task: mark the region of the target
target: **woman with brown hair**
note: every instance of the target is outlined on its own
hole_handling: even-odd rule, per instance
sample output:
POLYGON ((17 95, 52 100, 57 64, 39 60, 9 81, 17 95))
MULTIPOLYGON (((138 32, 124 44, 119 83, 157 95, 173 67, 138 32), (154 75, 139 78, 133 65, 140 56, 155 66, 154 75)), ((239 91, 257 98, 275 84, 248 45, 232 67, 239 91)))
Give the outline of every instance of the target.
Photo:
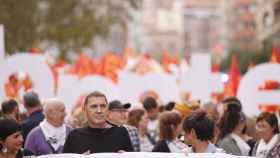
POLYGON ((33 155, 30 151, 22 149, 23 141, 23 137, 22 137, 20 125, 14 120, 10 119, 1 119, 0 122, 0 158, 21 158, 25 156, 28 156, 33 155))
POLYGON ((223 149, 229 154, 241 156, 249 156, 251 148, 244 138, 244 131, 246 127, 246 117, 242 112, 239 104, 234 103, 230 103, 227 107, 221 119, 219 124, 220 128, 220 140, 218 143, 219 147, 223 149))
POLYGON ((151 137, 147 131, 148 119, 147 114, 144 109, 133 109, 129 112, 128 117, 128 125, 130 125, 136 127, 138 130, 140 142, 140 151, 143 151, 148 152, 152 151, 153 146, 155 143, 155 142, 152 137, 151 137))
POLYGON ((159 118, 159 133, 160 139, 154 147, 152 151, 155 152, 171 152, 176 153, 183 152, 183 148, 184 150, 186 147, 186 145, 179 140, 177 138, 181 132, 181 123, 182 119, 178 112, 171 112, 167 111, 162 113, 159 118))
POLYGON ((253 151, 253 156, 259 157, 262 158, 279 158, 280 156, 280 136, 279 132, 278 121, 276 115, 271 113, 266 112, 262 112, 257 118, 257 122, 256 127, 257 134, 260 138, 259 142, 256 143, 254 148, 253 151))

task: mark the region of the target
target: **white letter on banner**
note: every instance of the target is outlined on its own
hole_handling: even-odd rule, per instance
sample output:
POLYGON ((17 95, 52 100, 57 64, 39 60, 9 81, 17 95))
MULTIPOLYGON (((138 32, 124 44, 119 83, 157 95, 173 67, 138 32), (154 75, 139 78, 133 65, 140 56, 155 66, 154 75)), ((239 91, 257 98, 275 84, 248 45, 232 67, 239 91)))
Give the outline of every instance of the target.
POLYGON ((40 96, 42 98, 47 98, 52 97, 54 96, 53 91, 54 93, 54 83, 51 70, 41 55, 33 55, 25 53, 21 53, 19 54, 15 54, 0 62, 0 89, 2 93, 0 93, 0 98, 1 100, 5 98, 6 97, 4 91, 4 84, 9 76, 13 73, 18 72, 23 72, 27 73, 30 77, 33 83, 33 90, 37 92, 40 96))
POLYGON ((193 99, 198 99, 202 101, 202 102, 206 102, 211 100, 211 93, 214 92, 222 92, 223 90, 223 84, 221 80, 217 79, 217 75, 213 75, 215 74, 211 72, 211 58, 209 54, 204 53, 202 54, 196 54, 192 55, 191 60, 191 66, 189 70, 181 76, 180 81, 180 85, 181 91, 186 92, 190 92, 192 100, 193 99))
POLYGON ((266 64, 261 64, 249 70, 243 77, 240 83, 238 91, 238 97, 241 101, 243 106, 243 111, 249 116, 254 116, 258 115, 260 112, 258 105, 262 104, 273 104, 280 105, 280 90, 259 91, 259 87, 265 83, 265 81, 270 80, 275 80, 279 82, 280 82, 280 64, 264 63, 266 64))
POLYGON ((60 98, 65 101, 66 108, 67 112, 71 112, 72 109, 74 105, 78 100, 81 95, 84 95, 90 92, 96 91, 96 90, 101 92, 105 94, 108 100, 108 101, 118 99, 120 100, 118 87, 109 79, 105 78, 106 77, 96 75, 90 76, 85 77, 80 80, 78 80, 76 76, 70 75, 60 75, 59 80, 57 97, 60 98))
POLYGON ((119 72, 119 81, 118 85, 120 90, 121 100, 127 102, 131 102, 133 105, 138 103, 141 95, 145 92, 150 91, 152 91, 159 95, 159 99, 164 103, 166 103, 170 101, 179 101, 179 89, 176 82, 176 77, 171 75, 158 73, 148 73, 144 75, 140 75, 135 73, 127 72, 119 72))

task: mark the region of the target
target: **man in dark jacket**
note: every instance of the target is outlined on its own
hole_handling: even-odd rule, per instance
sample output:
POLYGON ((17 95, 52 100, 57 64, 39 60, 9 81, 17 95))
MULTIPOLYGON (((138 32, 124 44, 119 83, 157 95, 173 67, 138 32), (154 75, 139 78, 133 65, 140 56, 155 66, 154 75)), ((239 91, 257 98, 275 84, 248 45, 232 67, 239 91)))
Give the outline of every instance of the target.
POLYGON ((40 122, 44 119, 44 116, 42 112, 42 108, 41 103, 39 97, 37 93, 32 91, 28 91, 30 92, 26 92, 23 97, 23 104, 27 111, 28 117, 27 119, 23 121, 22 126, 22 133, 24 140, 25 140, 28 134, 33 128, 38 126, 40 122))
POLYGON ((86 116, 88 120, 88 127, 73 130, 69 135, 66 140, 64 147, 64 153, 79 153, 77 154, 87 153, 114 152, 129 151, 133 151, 130 139, 127 131, 124 127, 118 126, 111 124, 106 120, 106 116, 108 111, 108 103, 105 95, 96 91, 91 93, 85 98, 84 105, 84 111, 86 116))

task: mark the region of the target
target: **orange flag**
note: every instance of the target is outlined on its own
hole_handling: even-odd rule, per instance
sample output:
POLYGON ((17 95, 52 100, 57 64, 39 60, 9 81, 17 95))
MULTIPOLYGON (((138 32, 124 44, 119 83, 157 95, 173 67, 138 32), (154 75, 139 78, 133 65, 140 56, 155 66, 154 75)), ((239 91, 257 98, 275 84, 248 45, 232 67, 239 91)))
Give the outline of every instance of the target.
POLYGON ((170 56, 167 52, 163 52, 161 55, 161 64, 163 68, 166 72, 170 73, 170 71, 168 67, 170 63, 169 64, 170 60, 170 56))
POLYGON ((21 87, 20 82, 16 73, 12 73, 14 74, 10 75, 8 79, 4 85, 5 92, 6 96, 12 98, 16 98, 18 97, 18 93, 20 88, 21 87))
POLYGON ((88 75, 95 74, 96 72, 96 67, 95 67, 96 65, 92 59, 86 55, 82 54, 77 58, 77 59, 73 65, 68 69, 67 68, 66 73, 78 75, 78 76, 80 79, 88 75))
POLYGON ((82 78, 88 75, 93 74, 94 74, 93 63, 94 62, 90 59, 91 58, 83 54, 81 54, 75 64, 76 70, 79 77, 80 78, 82 78))
POLYGON ((139 58, 138 62, 135 67, 134 71, 137 73, 142 75, 148 72, 151 72, 152 71, 152 67, 150 63, 151 59, 151 57, 149 53, 144 53, 140 55, 139 58))
POLYGON ((52 73, 53 78, 54 82, 54 91, 55 95, 57 92, 58 84, 59 74, 57 68, 55 67, 56 66, 49 63, 47 63, 52 73))
POLYGON ((178 65, 180 64, 180 59, 178 55, 177 54, 173 56, 172 56, 166 52, 163 52, 161 55, 161 64, 163 68, 165 71, 165 72, 170 73, 171 73, 170 67, 169 67, 171 64, 178 65))
POLYGON ((232 57, 230 73, 229 74, 229 78, 228 82, 225 87, 224 91, 224 95, 229 97, 230 96, 236 96, 237 94, 240 78, 240 73, 238 68, 237 59, 235 55, 232 56, 232 57))
POLYGON ((34 47, 30 49, 30 53, 33 54, 41 54, 42 52, 40 48, 39 48, 34 47))
POLYGON ((273 63, 280 63, 279 52, 278 48, 275 46, 273 46, 272 51, 272 53, 270 61, 273 63))
POLYGON ((125 62, 123 57, 119 55, 112 53, 108 53, 104 55, 100 61, 99 66, 100 64, 99 74, 100 74, 111 79, 112 81, 116 83, 118 79, 117 72, 119 70, 123 68, 125 62))
POLYGON ((212 65, 211 70, 214 74, 216 72, 220 72, 220 64, 216 63, 215 63, 213 64, 212 65))
POLYGON ((64 67, 66 64, 66 62, 62 59, 57 59, 55 63, 54 64, 55 67, 58 68, 64 67))

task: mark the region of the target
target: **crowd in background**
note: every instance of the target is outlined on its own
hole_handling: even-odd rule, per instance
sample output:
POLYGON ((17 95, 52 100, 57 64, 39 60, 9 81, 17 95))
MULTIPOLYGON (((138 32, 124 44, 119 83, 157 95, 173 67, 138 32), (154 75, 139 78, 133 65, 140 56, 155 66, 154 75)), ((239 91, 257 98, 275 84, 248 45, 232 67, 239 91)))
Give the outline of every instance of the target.
POLYGON ((8 99, 2 102, 1 107, 0 132, 0 158, 21 158, 25 156, 35 156, 51 154, 68 153, 89 154, 103 152, 153 152, 190 153, 225 153, 242 156, 255 156, 263 158, 276 158, 280 157, 280 142, 278 114, 263 112, 255 118, 249 118, 242 112, 242 104, 236 97, 231 97, 224 99, 221 103, 217 104, 210 103, 202 104, 198 101, 190 101, 182 104, 171 102, 165 105, 160 105, 159 101, 152 97, 148 96, 144 98, 141 105, 136 106, 116 100, 109 102, 103 93, 96 91, 88 94, 84 99, 80 106, 76 106, 69 115, 67 115, 63 101, 56 98, 50 98, 42 102, 35 91, 30 91, 25 93, 22 99, 22 103, 26 112, 23 114, 19 112, 19 103, 13 99, 8 99))

